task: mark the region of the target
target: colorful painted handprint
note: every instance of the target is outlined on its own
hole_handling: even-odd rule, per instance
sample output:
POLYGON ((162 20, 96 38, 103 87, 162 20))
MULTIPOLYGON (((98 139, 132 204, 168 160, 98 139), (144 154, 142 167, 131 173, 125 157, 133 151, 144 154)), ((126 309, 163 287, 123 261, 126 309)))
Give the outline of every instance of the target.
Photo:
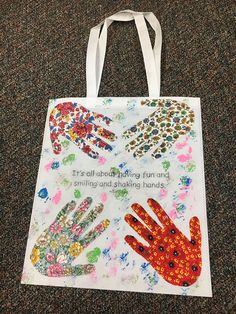
POLYGON ((194 113, 187 104, 178 102, 174 100, 166 100, 162 99, 158 100, 146 100, 140 104, 158 108, 146 118, 130 128, 123 133, 123 137, 128 139, 135 135, 139 135, 125 146, 128 152, 133 151, 133 156, 136 158, 140 158, 154 147, 156 148, 152 153, 152 158, 159 158, 170 149, 178 138, 190 131, 194 122, 194 113))
POLYGON ((82 106, 76 103, 68 102, 59 104, 54 108, 50 114, 49 122, 50 128, 50 136, 53 148, 54 154, 59 154, 62 148, 59 137, 62 136, 66 138, 72 142, 76 145, 85 153, 90 157, 95 159, 99 157, 99 153, 94 151, 90 145, 93 145, 103 150, 112 151, 112 146, 105 142, 100 137, 107 139, 110 141, 114 141, 116 138, 115 134, 99 125, 96 124, 96 121, 104 123, 109 126, 112 120, 108 117, 91 111, 82 106))
POLYGON ((58 214, 55 220, 42 234, 37 240, 32 250, 30 258, 33 265, 40 273, 46 276, 53 277, 76 276, 88 274, 94 271, 94 265, 90 264, 84 265, 71 265, 74 259, 78 257, 85 248, 93 241, 102 234, 109 225, 110 221, 106 219, 99 223, 96 227, 85 234, 85 232, 88 228, 102 211, 104 206, 101 203, 88 213, 88 215, 82 220, 81 220, 84 215, 92 203, 92 198, 88 197, 76 209, 76 204, 73 200, 65 206, 58 214), (71 214, 74 209, 73 215, 71 214), (70 213, 72 216, 70 219, 70 213))
POLYGON ((190 219, 190 235, 191 239, 188 239, 175 225, 159 204, 154 199, 148 199, 147 202, 150 207, 153 211, 162 225, 162 227, 154 220, 150 217, 143 207, 136 203, 132 205, 132 208, 137 215, 141 218, 146 225, 142 224, 137 218, 128 213, 125 217, 126 222, 149 244, 149 246, 145 245, 138 241, 135 237, 128 235, 125 238, 126 242, 130 245, 132 249, 146 259, 159 274, 168 282, 177 286, 189 286, 196 282, 196 281, 200 275, 202 266, 201 251, 201 237, 200 224, 197 216, 190 219))

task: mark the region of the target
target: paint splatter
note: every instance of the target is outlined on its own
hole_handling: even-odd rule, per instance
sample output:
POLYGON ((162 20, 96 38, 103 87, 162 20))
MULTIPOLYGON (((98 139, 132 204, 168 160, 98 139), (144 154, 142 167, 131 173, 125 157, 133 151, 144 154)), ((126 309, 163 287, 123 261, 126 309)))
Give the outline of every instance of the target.
POLYGON ((121 200, 122 200, 127 197, 128 194, 128 190, 126 189, 120 189, 115 191, 115 195, 116 199, 121 200))
POLYGON ((127 252, 125 253, 121 253, 120 257, 119 255, 119 260, 120 264, 127 264, 127 257, 129 253, 127 252))
POLYGON ((76 189, 74 191, 74 196, 77 200, 78 199, 81 197, 81 193, 80 190, 76 189))
POLYGON ((191 182, 192 184, 192 179, 190 177, 186 176, 182 176, 180 179, 180 181, 179 185, 181 185, 180 189, 182 190, 185 189, 183 190, 189 189, 191 182))
POLYGON ((45 199, 46 202, 49 198, 48 192, 47 188, 41 188, 39 192, 38 193, 38 197, 42 198, 40 199, 45 199))
POLYGON ((119 238, 117 236, 115 231, 113 231, 111 232, 112 238, 110 245, 110 249, 115 250, 113 249, 117 249, 116 248, 119 243, 119 238))
POLYGON ((181 143, 176 143, 176 149, 180 150, 181 149, 185 147, 185 146, 189 144, 187 143, 189 142, 185 141, 181 143))
POLYGON ((45 171, 47 171, 47 172, 51 169, 53 162, 52 160, 51 162, 50 162, 44 166, 45 171))
POLYGON ((145 263, 141 264, 140 269, 141 273, 144 274, 148 272, 148 266, 151 264, 144 262, 145 263))
POLYGON ((108 260, 109 262, 111 259, 110 252, 111 248, 110 247, 108 248, 103 249, 102 254, 103 258, 108 260))
POLYGON ((86 255, 87 259, 89 263, 96 263, 101 254, 101 252, 100 248, 97 247, 95 248, 91 251, 89 251, 86 255))
POLYGON ((112 101, 112 99, 110 98, 105 98, 103 101, 103 105, 106 106, 107 105, 111 105, 112 101))
POLYGON ((116 263, 114 261, 113 264, 108 271, 109 276, 114 277, 116 276, 118 271, 118 267, 116 263))
POLYGON ((144 277, 144 279, 146 283, 148 286, 148 290, 153 290, 154 286, 157 285, 158 281, 159 280, 158 275, 156 271, 155 270, 153 274, 149 273, 144 277))
POLYGON ((104 165, 107 161, 108 160, 104 157, 100 156, 98 160, 99 165, 104 165))
POLYGON ((120 170, 119 169, 115 167, 111 167, 110 170, 111 173, 115 176, 115 175, 119 175, 120 174, 120 170))
POLYGON ((57 180, 57 184, 60 185, 64 186, 67 190, 68 189, 72 186, 72 183, 63 175, 59 175, 59 178, 57 180))
POLYGON ((163 169, 166 171, 169 169, 171 164, 170 165, 170 161, 166 160, 162 162, 163 169))
POLYGON ((61 142, 62 145, 64 149, 67 149, 70 144, 70 141, 69 140, 65 140, 61 142))
POLYGON ((62 161, 63 165, 70 165, 74 162, 76 158, 75 154, 71 154, 66 157, 64 157, 62 161))
POLYGON ((132 275, 122 276, 121 278, 121 282, 124 284, 134 284, 138 281, 139 277, 137 274, 130 274, 132 275))
POLYGON ((194 172, 196 169, 196 165, 195 161, 191 160, 193 161, 189 161, 185 166, 185 170, 188 172, 194 172))
POLYGON ((133 111, 135 107, 137 104, 136 100, 134 99, 132 99, 127 102, 127 107, 128 111, 133 111))
POLYGON ((59 168, 60 164, 58 161, 54 161, 51 166, 51 169, 54 170, 59 168))
POLYGON ((176 209, 172 209, 174 210, 171 210, 168 214, 171 219, 174 220, 177 218, 177 214, 176 209))
POLYGON ((182 201, 185 200, 185 199, 187 195, 187 191, 183 191, 185 192, 179 194, 178 197, 178 199, 182 201))
POLYGON ((177 213, 180 214, 184 214, 186 210, 186 205, 185 205, 181 203, 179 204, 177 204, 176 209, 177 213))
POLYGON ((115 121, 120 122, 124 120, 125 120, 125 116, 123 112, 120 112, 116 114, 113 114, 112 118, 114 122, 115 121))
POLYGON ((195 139, 197 135, 196 131, 192 130, 191 130, 189 134, 192 139, 195 139))
POLYGON ((102 192, 100 196, 101 202, 104 203, 106 202, 108 197, 107 198, 107 193, 106 192, 102 192))
POLYGON ((168 190, 163 188, 161 188, 159 193, 159 197, 162 199, 166 197, 168 193, 168 190))
POLYGON ((178 155, 177 158, 179 161, 179 162, 183 163, 188 161, 192 159, 192 155, 190 154, 180 154, 182 155, 178 155))
POLYGON ((98 278, 97 279, 97 275, 96 271, 94 271, 90 273, 89 276, 92 283, 96 283, 98 278))
POLYGON ((59 204, 59 203, 61 200, 62 192, 60 190, 52 197, 52 201, 55 205, 59 204))

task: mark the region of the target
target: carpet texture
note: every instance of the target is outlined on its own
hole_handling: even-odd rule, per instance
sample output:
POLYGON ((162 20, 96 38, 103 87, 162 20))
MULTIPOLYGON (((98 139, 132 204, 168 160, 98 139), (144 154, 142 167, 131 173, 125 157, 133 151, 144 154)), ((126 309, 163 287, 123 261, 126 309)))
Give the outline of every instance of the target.
MULTIPOLYGON (((233 63, 234 59, 233 48, 235 42, 233 22, 234 1, 228 0, 171 1, 167 0, 114 1, 48 0, 1 0, 1 11, 3 36, 2 65, 3 73, 3 93, 0 118, 1 136, 1 222, 1 255, 3 259, 1 263, 1 313, 138 313, 235 313, 235 291, 233 283, 235 259, 233 237, 235 229, 235 185, 233 172, 235 157, 233 153, 233 118, 235 114, 235 103, 233 97, 233 63), (153 11, 161 23, 163 34, 161 96, 201 96, 202 110, 207 200, 211 266, 213 290, 213 298, 201 298, 135 293, 21 285, 20 281, 27 239, 48 103, 48 98, 86 96, 85 65, 87 43, 90 29, 105 18, 122 9, 132 9, 138 11, 153 11)), ((141 50, 134 23, 114 23, 109 30, 108 47, 103 78, 99 96, 147 96, 147 86, 141 50)))

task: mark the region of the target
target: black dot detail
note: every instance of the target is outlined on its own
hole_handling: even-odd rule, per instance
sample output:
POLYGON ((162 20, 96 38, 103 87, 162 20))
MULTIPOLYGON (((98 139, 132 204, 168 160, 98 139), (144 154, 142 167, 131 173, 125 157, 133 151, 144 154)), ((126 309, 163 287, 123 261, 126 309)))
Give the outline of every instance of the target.
POLYGON ((148 235, 148 239, 151 240, 153 240, 153 236, 152 235, 148 235))
POLYGON ((174 256, 178 256, 180 254, 175 250, 173 253, 174 256))
POLYGON ((134 217, 133 216, 132 221, 136 223, 138 220, 134 217))
POLYGON ((159 246, 158 249, 159 251, 163 252, 164 251, 164 247, 163 246, 159 246))
POLYGON ((193 264, 192 269, 195 273, 198 269, 198 267, 194 265, 193 264))
POLYGON ((175 234, 176 232, 176 230, 175 229, 171 229, 170 232, 171 234, 175 234))
POLYGON ((191 244, 195 245, 196 243, 196 241, 192 239, 190 242, 191 244))
POLYGON ((174 263, 173 262, 169 262, 169 266, 170 268, 174 268, 174 263))
POLYGON ((185 287, 189 286, 189 283, 187 282, 183 282, 183 286, 185 287))
POLYGON ((142 253, 144 251, 144 247, 143 246, 139 246, 139 249, 142 253))

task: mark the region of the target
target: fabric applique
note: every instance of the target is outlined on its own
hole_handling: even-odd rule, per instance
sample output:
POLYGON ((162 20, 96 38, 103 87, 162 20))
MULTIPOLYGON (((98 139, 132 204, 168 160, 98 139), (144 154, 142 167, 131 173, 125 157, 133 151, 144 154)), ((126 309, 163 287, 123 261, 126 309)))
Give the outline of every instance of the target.
POLYGON ((40 273, 46 276, 53 277, 76 276, 89 274, 95 270, 95 266, 91 264, 83 265, 78 265, 72 266, 71 264, 75 258, 79 256, 84 249, 88 246, 98 237, 104 232, 109 225, 110 221, 106 219, 102 221, 94 228, 85 234, 85 232, 97 217, 103 210, 103 204, 99 204, 92 210, 88 214, 83 220, 81 220, 84 215, 92 203, 92 198, 88 197, 76 209, 76 204, 73 200, 61 209, 55 220, 42 234, 37 240, 32 250, 30 258, 33 265, 40 273), (75 208, 72 218, 68 217, 75 208))
POLYGON ((56 154, 60 154, 62 147, 60 141, 59 136, 63 136, 72 142, 76 145, 85 153, 92 158, 96 159, 99 158, 99 153, 94 151, 89 144, 94 145, 103 150, 112 151, 112 146, 105 142, 100 137, 107 139, 110 141, 114 141, 116 137, 114 133, 96 124, 96 121, 105 123, 108 127, 112 121, 109 117, 91 111, 82 106, 76 103, 68 102, 65 103, 60 103, 51 111, 49 120, 50 130, 50 136, 53 148, 53 152, 56 154))
POLYGON ((198 217, 192 217, 189 224, 190 226, 190 240, 178 229, 166 213, 162 208, 159 203, 152 199, 148 199, 147 202, 150 207, 153 211, 162 225, 162 227, 154 220, 150 217, 143 207, 136 203, 132 205, 132 208, 135 212, 145 224, 143 224, 136 218, 130 214, 125 215, 125 220, 143 239, 149 243, 149 247, 138 241, 135 237, 128 235, 125 238, 126 242, 130 245, 133 250, 146 259, 152 266, 163 278, 165 280, 173 285, 186 287, 195 283, 200 275, 202 266, 201 251, 201 238, 200 223, 198 217))
POLYGON ((153 148, 157 147, 152 153, 152 158, 159 158, 170 149, 178 138, 190 131, 194 122, 194 113, 187 104, 173 100, 150 100, 146 100, 141 102, 142 105, 153 107, 157 107, 157 109, 146 118, 130 128, 123 133, 123 137, 128 139, 138 134, 138 136, 126 145, 126 150, 129 152, 134 150, 133 155, 136 159, 141 157, 153 148))

